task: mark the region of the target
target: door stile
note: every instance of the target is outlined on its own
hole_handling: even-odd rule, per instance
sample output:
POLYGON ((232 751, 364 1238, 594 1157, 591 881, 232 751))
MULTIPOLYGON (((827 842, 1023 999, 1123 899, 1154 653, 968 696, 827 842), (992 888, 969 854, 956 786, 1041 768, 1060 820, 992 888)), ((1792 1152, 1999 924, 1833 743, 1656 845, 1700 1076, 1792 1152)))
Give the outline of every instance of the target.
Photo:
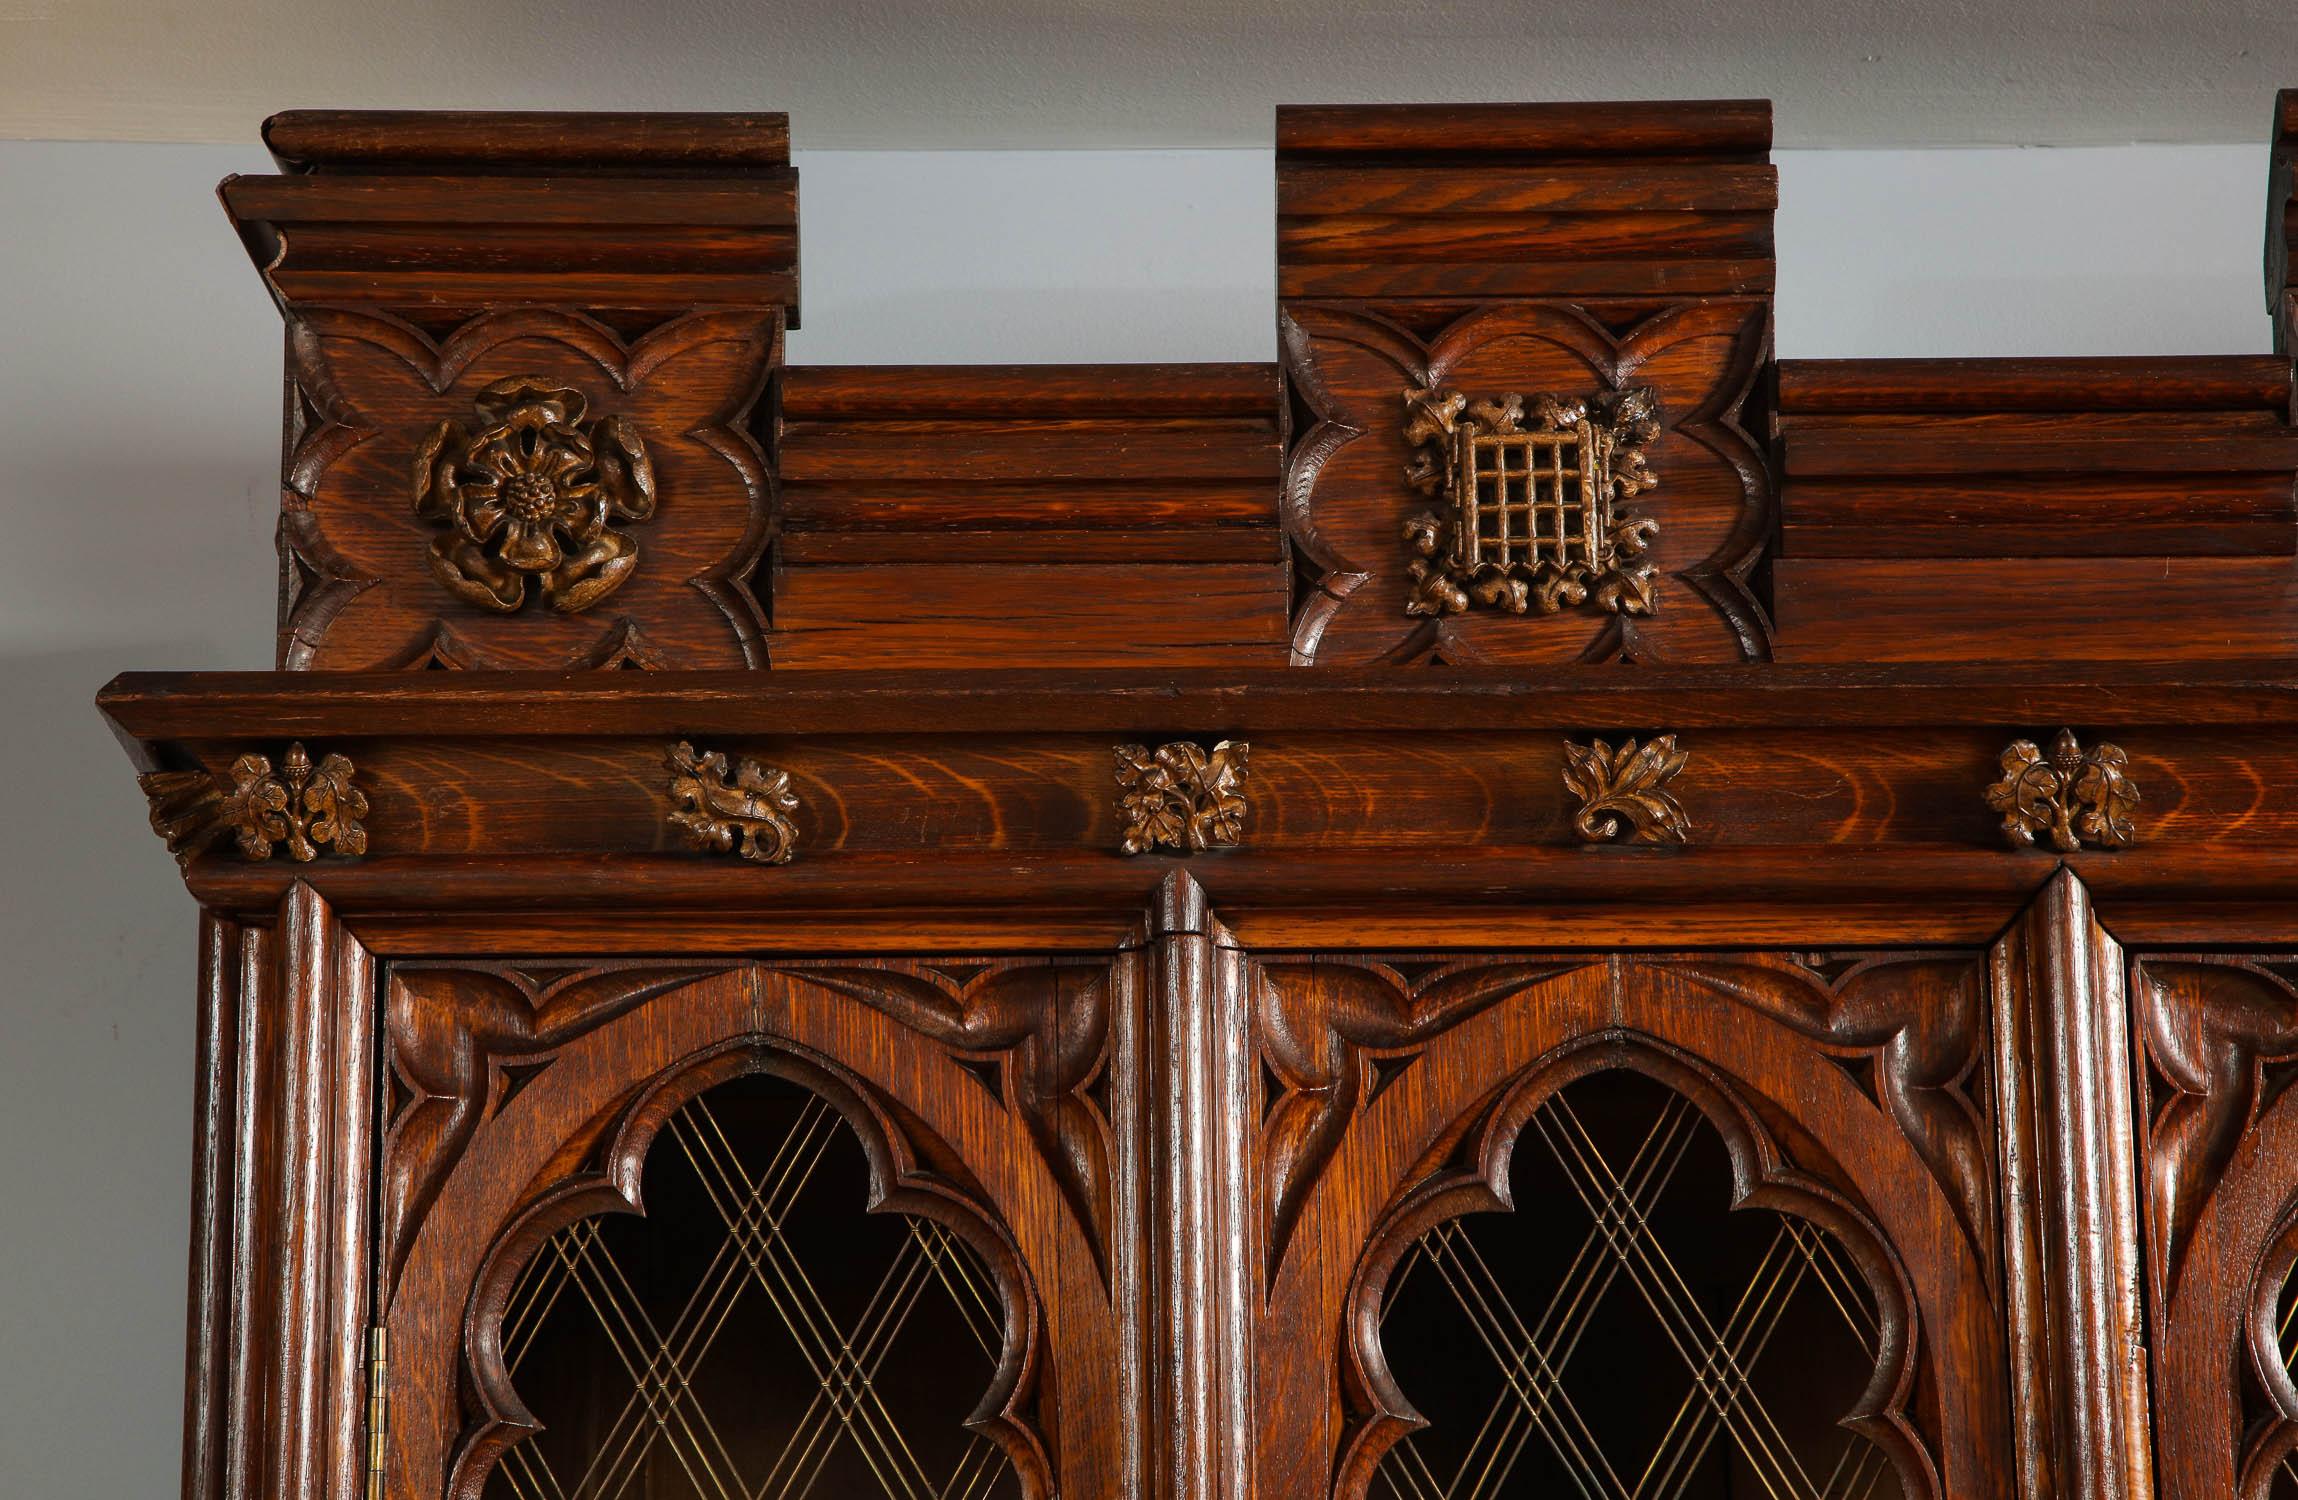
POLYGON ((2153 1492, 2131 1065, 2122 949, 2096 920, 2088 890, 2071 872, 2061 870, 1998 943, 1991 956, 1994 1068, 2004 1205, 2006 1301, 2019 1495, 2025 1500, 2146 1500, 2153 1492))

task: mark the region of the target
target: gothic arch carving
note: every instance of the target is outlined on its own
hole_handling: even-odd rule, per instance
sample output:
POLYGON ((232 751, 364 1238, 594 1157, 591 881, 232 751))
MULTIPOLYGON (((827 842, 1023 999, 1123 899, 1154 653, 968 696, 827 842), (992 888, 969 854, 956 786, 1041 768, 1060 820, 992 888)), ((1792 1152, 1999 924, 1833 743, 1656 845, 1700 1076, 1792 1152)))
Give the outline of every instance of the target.
POLYGON ((2278 1318, 2284 1285, 2298 1259, 2298 1100, 2289 1089, 2298 1069, 2298 989, 2282 956, 2197 955, 2141 958, 2132 964, 2132 1002, 2141 1055, 2140 1082, 2147 1105, 2148 1271, 2155 1295, 2157 1340, 2158 1457, 2166 1495, 2230 1494, 2264 1500, 2282 1463, 2298 1450, 2298 1389, 2283 1358, 2278 1318))
POLYGON ((1335 1496, 1365 1495, 1381 1459, 1408 1431, 1426 1424, 1392 1375, 1380 1335, 1384 1300, 1399 1259, 1422 1235, 1448 1221, 1478 1213, 1511 1211, 1510 1170, 1522 1132, 1535 1113, 1568 1084, 1599 1073, 1623 1069, 1644 1074, 1688 1100, 1721 1137, 1732 1162, 1731 1209, 1770 1208, 1814 1224, 1844 1246, 1875 1302, 1878 1330, 1873 1373, 1839 1424, 1882 1449, 1910 1497, 1941 1494, 1939 1470, 1906 1412, 1915 1378, 1915 1300, 1904 1268, 1866 1212, 1843 1194, 1793 1163, 1751 1104, 1717 1070, 1673 1048, 1630 1032, 1606 1030, 1583 1036, 1552 1051, 1518 1075, 1469 1120, 1455 1122, 1456 1146, 1451 1163, 1432 1172, 1385 1213, 1350 1288, 1345 1317, 1344 1389, 1354 1420, 1336 1469, 1335 1496))
POLYGON ((461 1343, 467 1376, 480 1413, 451 1457, 444 1492, 452 1500, 478 1500, 488 1473, 509 1446, 540 1428, 519 1397, 504 1361, 502 1330, 506 1307, 520 1274, 553 1234, 594 1214, 645 1213, 640 1184, 647 1156, 674 1111, 720 1084, 754 1073, 783 1078, 825 1100, 855 1133, 870 1164, 868 1211, 910 1214, 939 1222, 963 1238, 987 1264, 1001 1300, 1003 1344, 995 1373, 968 1423, 1001 1446, 1032 1497, 1053 1493, 1048 1456, 1027 1413, 1039 1360, 1040 1300, 1018 1249, 946 1146, 923 1133, 917 1122, 828 1058, 784 1040, 755 1033, 736 1037, 681 1061, 634 1093, 623 1106, 562 1147, 486 1253, 462 1317, 461 1343))
MULTIPOLYGON (((2009 1450, 2008 1416, 1998 1383, 2006 1348, 2000 1293, 1992 1261, 1973 1241, 1966 1217, 1992 1203, 1986 1123, 1975 1109, 1937 1099, 1924 1107, 1977 1134, 1981 1151, 1927 1149, 1879 1097, 1874 1074, 1886 1070, 1900 1030, 1963 1032, 1935 1056, 1957 1060, 1908 1072, 1916 1093, 1965 1076, 1964 1042, 1984 1050, 1984 1015, 1950 1026, 1957 1004, 1925 1002, 1895 1025, 1852 1023, 1838 987, 1889 986, 1916 965, 1878 964, 1865 978, 1825 960, 1658 958, 1561 959, 1532 956, 1414 969, 1354 961, 1348 992, 1385 985, 1392 994, 1374 1013, 1411 1016, 1413 987, 1441 984, 1463 1000, 1441 1008, 1407 1047, 1384 1054, 1368 1047, 1358 1066, 1378 1065, 1346 1112, 1321 1099, 1295 1108, 1324 1127, 1313 1172, 1302 1168, 1311 1156, 1264 1132, 1263 1169, 1272 1195, 1283 1194, 1290 1238, 1271 1268, 1267 1294, 1272 1319, 1307 1326, 1347 1318, 1361 1250, 1385 1233, 1386 1214, 1442 1167, 1492 1099, 1549 1055, 1592 1035, 1633 1036, 1669 1055, 1694 1060, 1764 1118, 1796 1167, 1862 1215, 1901 1269, 1913 1359, 1925 1398, 1912 1409, 1924 1433, 1957 1433, 1957 1442, 1931 1446, 1937 1495, 1981 1494, 2009 1450), (1480 969, 1493 992, 1473 999, 1480 969), (1768 973, 1737 972, 1737 965, 1761 963, 1768 973), (1961 1164, 1942 1175, 1935 1160, 1961 1164)), ((1297 1450, 1264 1455, 1261 1485, 1275 1492, 1331 1483, 1337 1456, 1357 1438, 1295 1391, 1336 1390, 1350 1378, 1338 1362, 1275 1391, 1264 1420, 1305 1435, 1297 1450)), ((1295 1031, 1317 1036, 1294 1001, 1300 977, 1271 960, 1267 978, 1295 1031)), ((1937 955, 1942 978, 1970 967, 1971 956, 1937 955)))

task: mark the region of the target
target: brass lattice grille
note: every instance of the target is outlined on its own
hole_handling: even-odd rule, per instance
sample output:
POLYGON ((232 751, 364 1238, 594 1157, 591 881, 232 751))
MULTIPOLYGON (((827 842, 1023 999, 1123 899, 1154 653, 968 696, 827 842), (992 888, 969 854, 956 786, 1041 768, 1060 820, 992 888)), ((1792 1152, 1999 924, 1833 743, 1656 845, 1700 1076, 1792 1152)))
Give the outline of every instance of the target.
POLYGON ((557 1233, 534 1259, 512 1297, 503 1331, 507 1367, 546 1431, 508 1449, 489 1480, 488 1495, 505 1500, 793 1500, 806 1495, 968 1500, 1017 1492, 1003 1450, 961 1425, 994 1373, 1001 1347, 999 1294, 976 1251, 939 1223, 896 1215, 865 1215, 867 1160, 850 1126, 823 1100, 781 1079, 752 1078, 725 1085, 693 1100, 669 1120, 646 1165, 644 1219, 618 1215, 580 1221, 557 1233))
POLYGON ((1525 1126, 1512 1169, 1515 1213, 1450 1220, 1421 1237, 1392 1274, 1383 1319, 1383 1347, 1402 1389, 1430 1423, 1385 1456, 1374 1490, 1411 1500, 1577 1495, 1599 1500, 1755 1495, 1780 1500, 1876 1500, 1901 1493, 1882 1450, 1835 1425, 1872 1374, 1878 1321, 1865 1284, 1839 1244, 1806 1222, 1766 1209, 1728 1213, 1731 1165, 1720 1136, 1685 1098, 1639 1075, 1616 1071, 1575 1082, 1543 1105, 1525 1126))
MULTIPOLYGON (((2298 1380, 2298 1266, 2294 1266, 2280 1288, 2277 1327, 2279 1350, 2285 1368, 2298 1380)), ((2298 1451, 2286 1456, 2273 1472, 2269 1487, 2274 1500, 2298 1500, 2298 1451)))
POLYGON ((1604 560, 1598 508, 1589 495, 1582 462, 1584 448, 1582 428, 1556 433, 1485 434, 1465 427, 1458 438, 1464 448, 1464 497, 1468 506, 1465 566, 1600 565, 1604 560))

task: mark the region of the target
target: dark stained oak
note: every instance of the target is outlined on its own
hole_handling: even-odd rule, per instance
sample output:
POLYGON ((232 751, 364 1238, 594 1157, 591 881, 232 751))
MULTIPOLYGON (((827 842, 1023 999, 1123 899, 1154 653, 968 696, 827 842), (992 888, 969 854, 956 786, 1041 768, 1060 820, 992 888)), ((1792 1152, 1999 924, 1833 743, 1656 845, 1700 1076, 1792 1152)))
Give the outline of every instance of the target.
MULTIPOLYGON (((1913 1500, 2268 1500, 2298 1449, 2298 1388, 2278 1332, 2298 1293, 2298 437, 2288 356, 1775 361, 1771 106, 1718 102, 1280 108, 1271 363, 789 367, 799 296, 798 186, 783 115, 289 111, 263 127, 279 173, 228 179, 222 200, 287 324, 278 671, 119 676, 98 696, 201 915, 183 1484, 186 1500, 499 1500, 587 1441, 625 1444, 635 1494, 715 1493, 673 1459, 689 1402, 737 1402, 740 1451, 824 1418, 816 1446, 878 1440, 920 1383, 944 1404, 882 1453, 964 1451, 993 1494, 1067 1500, 1333 1500, 1445 1490, 1430 1464, 1516 1433, 1515 1493, 1593 1493, 1671 1443, 1687 1500, 1803 1491, 1788 1456, 1913 1500), (803 1300, 702 1358, 644 1339, 688 1258, 750 1268, 771 1298, 844 1277, 886 1243, 972 1300, 915 1348, 803 1300), (699 1102, 773 1097, 847 1144, 844 1209, 681 1202, 656 1174, 695 1156, 699 1102), (620 1274, 630 1344, 584 1346, 529 1292, 621 1236, 648 1249, 620 1274), (1523 595, 1428 592, 1426 569, 1492 585, 1433 531, 1513 548, 1523 595), (1651 1197, 1646 1154, 1698 1136, 1681 1186, 1651 1197), (1665 1127, 1616 1165, 1603 1142, 1655 1098, 1665 1127), (1533 592, 1526 580, 1616 577, 1642 558, 1650 588, 1533 592), (1470 1275, 1473 1331, 1424 1320, 1470 1275)), ((2278 348, 2297 343, 2298 90, 2276 103, 2265 269, 2278 348)), ((923 1494, 941 1482, 858 1466, 825 1484, 923 1494)))

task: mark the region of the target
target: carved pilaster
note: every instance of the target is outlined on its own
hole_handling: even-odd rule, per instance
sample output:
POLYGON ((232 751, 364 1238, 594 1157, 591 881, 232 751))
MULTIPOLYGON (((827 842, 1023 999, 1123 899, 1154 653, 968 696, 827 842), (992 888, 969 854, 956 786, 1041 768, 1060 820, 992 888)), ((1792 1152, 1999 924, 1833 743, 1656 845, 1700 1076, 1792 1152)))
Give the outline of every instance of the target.
POLYGON ((1177 871, 1161 884, 1150 917, 1145 951, 1112 1015, 1110 1111, 1119 1146, 1118 1193, 1132 1222, 1118 1234, 1114 1281, 1129 1358, 1139 1372, 1138 1421, 1129 1425, 1128 1493, 1158 1500, 1243 1500, 1252 1493, 1254 1380, 1260 1234, 1254 1148, 1258 1070, 1248 961, 1209 911, 1202 886, 1177 871))
POLYGON ((2096 922, 2086 888, 2062 870, 1996 947, 1992 956, 1995 1063, 2014 1426, 2020 1500, 2139 1500, 2153 1494, 2137 1204, 2130 1166, 2134 1158, 2133 1106, 2122 951, 2096 922))
POLYGON ((207 1500, 279 1495, 354 1500, 364 1492, 365 1452, 361 1442, 369 1288, 370 1167, 374 1154, 375 981, 371 956, 309 885, 295 883, 268 930, 210 918, 204 928, 197 1192, 194 1207, 184 1474, 186 1497, 207 1500))

